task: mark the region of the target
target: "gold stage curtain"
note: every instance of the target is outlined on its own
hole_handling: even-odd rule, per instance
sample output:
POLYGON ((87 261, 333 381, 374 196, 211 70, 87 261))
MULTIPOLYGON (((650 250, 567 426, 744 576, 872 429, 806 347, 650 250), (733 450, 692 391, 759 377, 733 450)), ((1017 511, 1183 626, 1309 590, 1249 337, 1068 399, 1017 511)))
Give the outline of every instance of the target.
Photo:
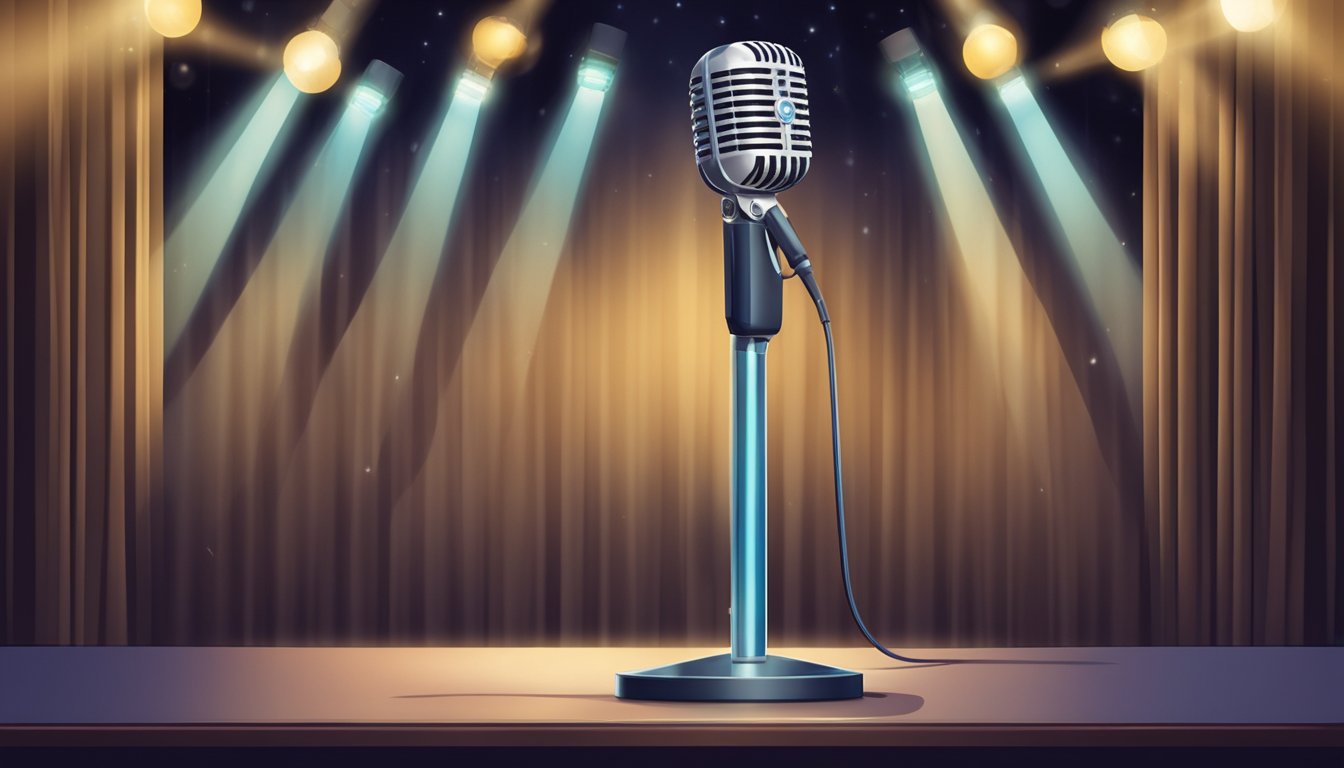
POLYGON ((162 67, 160 41, 141 24, 140 4, 123 0, 51 0, 45 3, 0 0, 0 225, 4 246, 3 414, 3 518, 0 533, 0 641, 11 643, 120 643, 149 640, 151 633, 151 551, 161 455, 161 277, 158 259, 161 234, 162 67))
POLYGON ((1336 43, 1344 33, 1344 10, 1335 3, 1298 2, 1271 28, 1255 34, 1232 35, 1215 10, 1190 26, 1212 38, 1196 48, 1178 49, 1148 77, 1146 102, 1144 247, 1146 523, 1153 591, 1148 602, 1157 643, 1327 643, 1341 640, 1339 445, 1340 276, 1338 227, 1344 186, 1339 69, 1344 62, 1336 43))

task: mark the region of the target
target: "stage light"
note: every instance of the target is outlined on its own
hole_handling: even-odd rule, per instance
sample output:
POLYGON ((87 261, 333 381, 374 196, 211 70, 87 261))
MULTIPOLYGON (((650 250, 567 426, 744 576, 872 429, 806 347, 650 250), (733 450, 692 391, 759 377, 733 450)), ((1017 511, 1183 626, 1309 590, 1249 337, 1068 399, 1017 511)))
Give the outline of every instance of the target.
POLYGON ((150 27, 156 32, 166 38, 175 38, 185 36, 195 29, 199 22, 202 14, 202 0, 145 0, 144 9, 150 27))
POLYGON ((881 46, 887 58, 895 64, 900 81, 912 99, 919 98, 935 91, 936 83, 932 70, 927 64, 921 50, 912 33, 908 34, 909 30, 903 30, 889 36, 882 41, 881 46))
POLYGON ((1142 283, 1138 267, 1117 237, 1042 109, 1026 78, 1019 72, 999 87, 999 95, 1026 151, 1026 160, 1036 171, 1048 201, 1055 212, 1075 273, 1088 297, 1090 306, 1114 351, 1133 416, 1142 414, 1142 283))
POLYGON ((400 84, 402 75, 399 71, 379 60, 374 60, 369 65, 360 81, 353 90, 351 100, 353 106, 369 116, 375 116, 380 112, 400 84))
POLYGON ((601 92, 608 90, 614 78, 615 68, 611 65, 603 61, 594 59, 586 59, 580 64, 577 80, 578 84, 584 88, 601 92))
POLYGON ((354 89, 351 99, 351 104, 369 116, 378 115, 384 104, 384 98, 377 90, 361 83, 354 89))
POLYGON ((490 75, 504 63, 521 55, 526 49, 527 38, 513 21, 501 16, 482 18, 473 29, 472 38, 473 59, 489 71, 483 74, 490 75))
POLYGON ((265 179, 273 165, 267 163, 298 98, 298 92, 284 78, 276 75, 253 113, 229 145, 226 154, 221 151, 210 156, 223 155, 182 217, 169 233, 164 246, 164 350, 170 350, 190 317, 241 214, 244 204, 255 185, 265 179))
POLYGON ((285 74, 294 87, 305 93, 320 93, 330 88, 340 78, 341 66, 337 44, 327 33, 316 29, 311 29, 294 36, 287 45, 283 54, 283 63, 285 74))
POLYGON ((1166 32, 1160 23, 1151 18, 1136 14, 1131 14, 1118 19, 1102 32, 1101 41, 1103 51, 1109 61, 1118 68, 1127 71, 1140 71, 1158 64, 1165 55, 1167 44, 1166 32))
POLYGON ((592 90, 603 92, 607 91, 613 82, 626 35, 624 31, 601 23, 595 24, 590 37, 588 50, 579 67, 577 79, 580 86, 592 90))
POLYGON ((1274 22, 1284 10, 1286 0, 1221 0, 1221 7, 1224 17, 1233 28, 1242 32, 1254 32, 1265 28, 1274 22))
POLYGON ((963 57, 968 70, 978 78, 985 80, 997 78, 1012 69, 1017 64, 1018 50, 1016 38, 1007 28, 993 24, 981 24, 972 30, 965 40, 963 47, 963 57))
POLYGON ((485 99, 490 89, 491 80, 472 70, 464 72, 458 81, 455 92, 455 96, 479 103, 485 99))
POLYGON ((488 95, 495 72, 504 63, 521 55, 526 49, 526 36, 510 19, 500 16, 481 19, 472 31, 472 53, 468 67, 459 80, 455 92, 456 97, 478 103, 484 101, 488 95))

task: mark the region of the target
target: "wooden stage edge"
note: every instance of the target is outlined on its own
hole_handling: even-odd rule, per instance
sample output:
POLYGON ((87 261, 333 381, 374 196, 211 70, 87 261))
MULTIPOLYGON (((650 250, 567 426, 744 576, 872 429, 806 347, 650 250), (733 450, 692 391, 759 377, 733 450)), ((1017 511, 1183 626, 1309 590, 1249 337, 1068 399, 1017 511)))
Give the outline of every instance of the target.
POLYGON ((905 748, 949 747, 1198 748, 1263 747, 1344 748, 1344 725, 1118 725, 1066 726, 936 725, 868 727, 751 725, 637 726, 578 723, 543 725, 369 725, 359 724, 283 725, 66 726, 60 725, 0 726, 0 747, 509 747, 882 747, 905 748))
POLYGON ((865 694, 860 698, 829 702, 700 704, 616 699, 615 674, 721 652, 714 648, 368 648, 0 647, 0 747, 283 747, 640 748, 644 747, 907 748, 1307 747, 1344 749, 1344 648, 1146 648, 920 649, 920 657, 954 662, 897 664, 868 648, 781 648, 781 654, 862 672, 865 694))

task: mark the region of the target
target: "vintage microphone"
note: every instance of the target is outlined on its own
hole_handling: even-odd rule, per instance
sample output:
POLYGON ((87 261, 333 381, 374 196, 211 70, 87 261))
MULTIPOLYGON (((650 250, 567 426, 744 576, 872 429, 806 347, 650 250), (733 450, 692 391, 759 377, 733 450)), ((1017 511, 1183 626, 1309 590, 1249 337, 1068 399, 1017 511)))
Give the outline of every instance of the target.
POLYGON ((766 654, 766 348, 782 325, 782 272, 774 250, 780 249, 813 298, 830 340, 829 318, 805 251, 774 196, 803 180, 811 161, 810 109, 802 60, 790 48, 767 42, 739 42, 712 49, 699 60, 690 77, 690 98, 694 148, 699 171, 706 184, 722 195, 726 318, 732 341, 732 452, 730 653, 617 675, 616 696, 635 699, 728 701, 830 700, 862 697, 862 674, 852 671, 766 654))

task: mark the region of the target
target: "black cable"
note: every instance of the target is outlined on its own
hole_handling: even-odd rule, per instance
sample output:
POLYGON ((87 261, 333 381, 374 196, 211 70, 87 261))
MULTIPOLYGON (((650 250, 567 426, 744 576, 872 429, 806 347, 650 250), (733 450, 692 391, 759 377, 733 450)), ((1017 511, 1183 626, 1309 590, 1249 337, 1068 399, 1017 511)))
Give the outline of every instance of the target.
POLYGON ((864 623, 854 593, 851 577, 847 541, 843 485, 841 447, 839 426, 837 380, 834 344, 830 318, 810 267, 800 270, 803 282, 817 307, 825 335, 828 360, 833 463, 838 540, 843 584, 851 615, 858 628, 874 648, 890 658, 903 662, 921 664, 939 664, 956 663, 962 660, 948 659, 927 659, 904 656, 891 650, 877 640, 864 623))

